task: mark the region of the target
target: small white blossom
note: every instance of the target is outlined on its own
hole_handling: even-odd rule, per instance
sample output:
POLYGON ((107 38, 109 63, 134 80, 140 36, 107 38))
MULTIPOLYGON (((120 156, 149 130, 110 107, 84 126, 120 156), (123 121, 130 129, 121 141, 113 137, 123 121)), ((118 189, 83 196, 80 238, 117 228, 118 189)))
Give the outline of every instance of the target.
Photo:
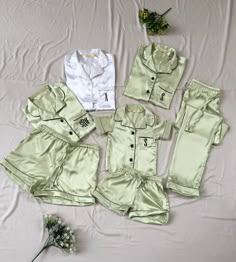
MULTIPOLYGON (((54 246, 59 248, 66 252, 70 252, 70 253, 74 251, 74 248, 72 242, 75 242, 75 238, 73 232, 70 228, 69 226, 65 226, 65 225, 61 218, 60 218, 55 215, 50 214, 46 214, 42 217, 44 217, 44 223, 46 228, 47 228, 49 235, 49 239, 43 248, 44 249, 46 248, 44 247, 54 246)), ((41 250, 39 253, 43 252, 41 250)))

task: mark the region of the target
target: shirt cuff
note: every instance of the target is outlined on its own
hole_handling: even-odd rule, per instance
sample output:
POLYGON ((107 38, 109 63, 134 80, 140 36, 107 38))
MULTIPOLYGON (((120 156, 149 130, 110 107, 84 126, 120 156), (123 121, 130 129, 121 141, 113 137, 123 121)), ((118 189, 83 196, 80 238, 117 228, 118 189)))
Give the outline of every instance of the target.
POLYGON ((171 137, 172 129, 172 123, 170 121, 166 121, 164 131, 162 137, 162 139, 167 140, 171 137))
POLYGON ((219 129, 215 136, 213 143, 213 145, 218 145, 222 143, 220 142, 222 142, 225 135, 229 129, 229 126, 224 122, 223 122, 220 127, 220 131, 219 129))

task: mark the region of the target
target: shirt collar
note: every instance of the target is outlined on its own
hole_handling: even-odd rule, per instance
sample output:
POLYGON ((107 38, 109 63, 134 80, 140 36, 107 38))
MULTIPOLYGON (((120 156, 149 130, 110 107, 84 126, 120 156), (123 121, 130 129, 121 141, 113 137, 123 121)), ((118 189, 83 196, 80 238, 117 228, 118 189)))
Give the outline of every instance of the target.
POLYGON ((149 126, 153 126, 155 121, 155 117, 152 112, 149 111, 144 107, 140 104, 128 104, 124 106, 117 109, 115 113, 114 120, 120 122, 122 126, 125 126, 135 128, 139 128, 137 129, 143 128, 143 129, 147 127, 147 125, 149 126), (133 116, 129 115, 128 116, 128 112, 134 112, 133 116))
POLYGON ((161 44, 152 43, 144 48, 142 58, 143 64, 145 65, 153 71, 157 73, 171 73, 174 68, 178 65, 178 57, 175 49, 161 44))
POLYGON ((70 56, 68 58, 67 64, 72 68, 76 69, 79 76, 86 79, 89 78, 91 79, 99 75, 103 74, 104 70, 104 67, 106 67, 108 63, 108 59, 105 53, 103 53, 101 49, 88 49, 86 50, 77 50, 70 56), (83 58, 85 58, 88 57, 93 58, 91 62, 91 60, 89 61, 83 58))
POLYGON ((48 120, 52 119, 59 118, 58 113, 60 110, 66 106, 65 99, 65 95, 64 91, 60 88, 60 84, 58 84, 53 86, 49 85, 46 85, 41 88, 39 92, 38 92, 34 95, 28 98, 27 109, 31 115, 37 117, 41 117, 42 120, 48 120), (49 94, 45 95, 44 98, 44 104, 40 105, 40 103, 36 104, 34 100, 42 94, 48 90, 49 94), (45 103, 52 103, 52 99, 54 102, 54 110, 50 110, 49 107, 46 107, 45 103))

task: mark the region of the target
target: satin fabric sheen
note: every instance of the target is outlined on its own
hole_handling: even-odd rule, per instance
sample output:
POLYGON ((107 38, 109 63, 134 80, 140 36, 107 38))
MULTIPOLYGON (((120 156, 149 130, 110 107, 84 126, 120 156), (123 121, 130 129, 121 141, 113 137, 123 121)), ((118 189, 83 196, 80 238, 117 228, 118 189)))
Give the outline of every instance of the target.
POLYGON ((169 214, 169 207, 168 198, 164 190, 161 182, 161 178, 155 175, 153 176, 147 176, 146 174, 126 166, 124 166, 115 173, 111 173, 101 181, 93 194, 101 204, 117 213, 121 215, 128 215, 130 219, 143 223, 154 224, 165 224, 168 222, 169 214))
POLYGON ((169 109, 176 90, 184 72, 186 59, 183 57, 177 55, 176 50, 165 45, 153 43, 147 46, 139 46, 132 69, 129 78, 127 82, 126 87, 124 94, 127 96, 140 100, 148 101, 156 105, 164 108, 169 109))
POLYGON ((171 135, 171 129, 172 125, 170 121, 162 120, 157 116, 140 104, 127 104, 119 108, 114 113, 109 116, 99 117, 95 117, 95 122, 97 130, 100 134, 104 134, 108 136, 106 155, 106 169, 113 173, 120 169, 124 165, 137 169, 147 175, 156 175, 156 170, 158 143, 159 139, 169 139, 171 135))
POLYGON ((57 135, 44 126, 31 132, 1 163, 5 167, 7 174, 25 190, 34 196, 44 201, 52 204, 75 205, 82 206, 95 204, 95 200, 92 194, 96 186, 96 174, 99 158, 99 151, 97 146, 93 145, 85 145, 77 143, 70 143, 61 136, 57 135))
POLYGON ((77 97, 81 103, 85 110, 115 110, 115 72, 114 59, 113 55, 105 52, 98 48, 98 49, 77 50, 71 54, 66 55, 64 60, 66 81, 67 86, 72 90, 77 97))
POLYGON ((42 86, 35 94, 28 98, 27 104, 23 110, 26 116, 34 128, 38 128, 40 126, 46 126, 50 129, 55 131, 54 132, 65 137, 72 142, 76 142, 78 141, 89 133, 95 128, 95 124, 90 114, 86 112, 78 100, 75 96, 65 84, 61 83, 55 83, 42 86))
POLYGON ((5 168, 8 175, 24 189, 29 192, 34 196, 48 203, 68 205, 79 205, 81 206, 94 204, 95 200, 91 193, 95 190, 96 184, 96 175, 99 159, 99 148, 95 145, 88 145, 80 144, 79 140, 94 129, 95 125, 90 115, 85 111, 80 103, 70 90, 63 83, 43 85, 33 96, 28 99, 27 104, 23 111, 34 128, 35 128, 1 163, 5 168))
POLYGON ((200 81, 194 80, 193 79, 184 95, 180 110, 176 119, 176 127, 178 130, 178 135, 172 159, 170 165, 167 187, 179 194, 187 196, 199 196, 199 189, 202 177, 212 145, 219 145, 222 141, 228 129, 228 126, 225 122, 219 111, 220 89, 208 86, 200 81))

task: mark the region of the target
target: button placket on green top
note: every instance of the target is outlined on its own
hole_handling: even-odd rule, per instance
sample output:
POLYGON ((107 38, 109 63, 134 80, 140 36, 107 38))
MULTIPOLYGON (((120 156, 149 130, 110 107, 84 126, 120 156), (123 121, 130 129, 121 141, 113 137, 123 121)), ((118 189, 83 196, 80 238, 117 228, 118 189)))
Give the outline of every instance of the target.
POLYGON ((135 58, 131 73, 127 82, 126 87, 124 94, 130 97, 150 102, 156 105, 167 109, 169 108, 177 87, 181 79, 185 66, 185 58, 177 55, 175 49, 159 44, 152 43, 151 45, 139 47, 138 51, 135 58), (158 81, 159 82, 169 86, 168 90, 164 93, 159 87, 158 81), (170 93, 167 92, 169 89, 170 93))
POLYGON ((150 100, 152 97, 153 91, 154 89, 159 87, 159 88, 163 90, 163 91, 160 95, 160 100, 163 101, 165 96, 165 92, 170 93, 172 92, 169 92, 163 89, 160 85, 160 83, 158 75, 162 73, 160 72, 158 72, 153 70, 149 67, 143 63, 143 64, 147 69, 148 70, 153 73, 150 75, 148 75, 149 81, 151 81, 151 83, 149 89, 146 90, 147 97, 147 101, 151 101, 150 100))
POLYGON ((90 132, 95 128, 95 124, 93 123, 92 118, 83 108, 72 92, 62 83, 58 83, 53 85, 46 85, 40 88, 41 89, 28 99, 28 102, 24 110, 24 112, 29 120, 32 124, 35 129, 41 126, 45 126, 57 133, 67 138, 73 142, 77 142, 83 137, 90 132), (89 119, 84 125, 80 124, 74 124, 78 114, 81 118, 83 116, 89 119))
POLYGON ((159 94, 159 97, 160 101, 164 101, 166 93, 165 95, 165 91, 166 92, 171 94, 171 92, 167 92, 169 91, 163 89, 160 85, 160 83, 158 75, 162 73, 160 72, 156 72, 154 71, 150 68, 149 68, 144 64, 151 72, 155 73, 155 77, 153 76, 149 77, 153 83, 154 84, 150 84, 151 88, 150 88, 145 92, 148 94, 148 98, 147 101, 151 101, 149 100, 152 99, 153 91, 155 88, 160 88, 162 91, 163 92, 159 94))
POLYGON ((155 87, 156 82, 158 78, 158 72, 157 72, 153 70, 145 64, 143 62, 144 67, 145 66, 148 71, 152 73, 150 76, 148 73, 148 81, 151 83, 147 86, 149 86, 149 89, 146 90, 146 93, 147 101, 149 101, 151 97, 153 90, 155 87))
POLYGON ((130 163, 132 166, 133 168, 135 165, 135 160, 136 144, 136 137, 137 131, 135 128, 131 131, 131 135, 133 136, 133 141, 131 145, 130 144, 131 151, 133 154, 133 156, 129 159, 130 163), (131 146, 132 144, 133 146, 133 147, 131 146))
POLYGON ((140 170, 145 173, 149 173, 156 174, 156 168, 157 146, 156 139, 168 139, 171 131, 166 129, 167 121, 162 121, 162 120, 140 104, 129 104, 117 109, 115 113, 109 116, 95 118, 96 125, 100 134, 107 134, 108 138, 106 160, 106 167, 111 173, 115 172, 124 165, 140 170), (164 134, 168 131, 168 136, 164 134))
POLYGON ((158 78, 158 74, 156 71, 155 74, 157 76, 153 77, 152 75, 151 80, 153 83, 151 86, 151 92, 149 92, 149 94, 148 101, 149 101, 151 97, 156 84, 158 78))
POLYGON ((80 137, 78 133, 79 132, 75 132, 74 128, 71 126, 67 120, 68 119, 62 118, 61 117, 60 121, 62 125, 65 125, 66 124, 68 128, 66 129, 68 129, 67 134, 64 135, 68 136, 73 140, 78 141, 76 140, 80 139, 80 137), (76 136, 76 139, 73 139, 73 136, 76 136))

